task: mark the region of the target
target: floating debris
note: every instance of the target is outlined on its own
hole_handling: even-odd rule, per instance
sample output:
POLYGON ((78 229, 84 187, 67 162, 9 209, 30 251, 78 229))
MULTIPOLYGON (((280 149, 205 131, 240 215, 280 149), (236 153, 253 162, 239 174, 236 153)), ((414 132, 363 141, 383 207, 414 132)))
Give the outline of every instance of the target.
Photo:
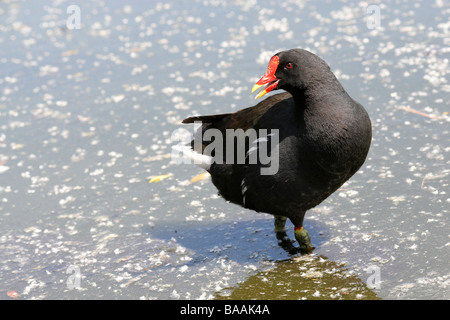
POLYGON ((19 295, 16 291, 12 290, 8 290, 7 292, 7 296, 11 298, 16 299, 20 296, 19 295))
POLYGON ((0 165, 0 174, 5 172, 9 170, 10 168, 7 166, 0 165))
POLYGON ((159 182, 170 177, 172 175, 159 175, 154 177, 149 180, 149 183, 152 183, 159 182))
POLYGON ((432 118, 436 118, 436 116, 432 115, 422 112, 419 111, 411 108, 410 107, 406 107, 402 106, 401 109, 405 111, 420 115, 425 117, 432 118))
POLYGON ((211 176, 210 175, 208 172, 203 172, 205 173, 202 173, 190 179, 190 182, 193 183, 206 179, 211 176))

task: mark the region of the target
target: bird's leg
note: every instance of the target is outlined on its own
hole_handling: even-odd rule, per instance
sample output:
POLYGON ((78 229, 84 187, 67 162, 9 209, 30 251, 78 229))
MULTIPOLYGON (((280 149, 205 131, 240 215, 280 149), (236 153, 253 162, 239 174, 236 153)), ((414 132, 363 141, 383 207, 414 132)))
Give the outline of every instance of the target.
POLYGON ((294 231, 295 235, 295 237, 300 246, 300 250, 302 254, 311 253, 315 248, 312 246, 311 241, 311 237, 309 233, 303 226, 303 221, 305 213, 306 212, 300 212, 300 214, 290 218, 295 227, 294 231))
POLYGON ((311 237, 308 231, 302 226, 296 226, 295 229, 295 237, 300 246, 300 251, 303 253, 310 253, 316 248, 312 246, 311 241, 311 237))
POLYGON ((274 222, 275 228, 275 232, 285 232, 285 226, 287 218, 288 217, 280 216, 276 215, 275 218, 274 222))
POLYGON ((279 241, 279 243, 284 241, 288 241, 289 239, 286 233, 285 225, 286 223, 287 217, 281 216, 276 215, 275 218, 274 223, 276 236, 279 241))
POLYGON ((275 227, 276 237, 277 237, 279 246, 284 249, 284 250, 290 254, 296 254, 299 250, 293 245, 293 241, 287 236, 285 226, 287 218, 288 217, 280 216, 276 215, 274 223, 275 227))

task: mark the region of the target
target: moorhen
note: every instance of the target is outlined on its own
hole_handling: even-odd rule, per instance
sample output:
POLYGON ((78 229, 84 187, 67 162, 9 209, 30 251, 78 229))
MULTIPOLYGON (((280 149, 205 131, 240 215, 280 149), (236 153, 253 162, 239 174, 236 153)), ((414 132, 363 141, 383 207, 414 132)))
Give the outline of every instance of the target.
POLYGON ((350 97, 333 73, 327 63, 316 55, 303 49, 293 49, 277 53, 271 59, 266 73, 254 86, 252 92, 263 87, 256 99, 273 90, 280 89, 288 91, 271 96, 254 106, 231 113, 186 118, 182 123, 202 122, 201 129, 195 134, 190 146, 184 146, 183 153, 209 172, 213 182, 222 197, 231 202, 249 209, 274 215, 276 232, 285 236, 285 222, 288 217, 295 227, 295 237, 300 246, 300 252, 311 252, 313 248, 308 231, 303 226, 305 212, 321 203, 356 173, 365 161, 371 142, 372 133, 370 117, 362 105, 350 97))

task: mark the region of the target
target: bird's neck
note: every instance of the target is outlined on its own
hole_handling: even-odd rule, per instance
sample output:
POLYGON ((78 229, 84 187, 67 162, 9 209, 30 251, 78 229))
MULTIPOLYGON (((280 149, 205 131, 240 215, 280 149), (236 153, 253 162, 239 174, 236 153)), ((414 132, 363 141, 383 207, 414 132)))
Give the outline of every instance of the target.
POLYGON ((340 94, 347 95, 346 91, 339 82, 333 75, 331 78, 324 81, 319 80, 310 82, 301 87, 290 88, 289 92, 292 96, 298 109, 307 109, 316 106, 328 106, 332 107, 333 105, 332 101, 329 101, 329 103, 323 103, 326 101, 334 98, 333 95, 340 94))

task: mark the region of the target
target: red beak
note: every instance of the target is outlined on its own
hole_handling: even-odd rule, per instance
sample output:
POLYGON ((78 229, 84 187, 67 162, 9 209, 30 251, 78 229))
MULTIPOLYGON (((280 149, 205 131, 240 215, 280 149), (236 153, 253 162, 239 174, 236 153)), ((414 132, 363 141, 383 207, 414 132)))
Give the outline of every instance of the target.
POLYGON ((254 98, 257 99, 263 96, 267 93, 271 91, 276 88, 277 85, 280 80, 275 75, 275 73, 278 67, 279 61, 279 57, 277 56, 273 56, 270 61, 269 64, 268 68, 266 72, 260 80, 256 83, 252 89, 252 93, 253 92, 258 89, 264 85, 266 85, 266 87, 254 98))

